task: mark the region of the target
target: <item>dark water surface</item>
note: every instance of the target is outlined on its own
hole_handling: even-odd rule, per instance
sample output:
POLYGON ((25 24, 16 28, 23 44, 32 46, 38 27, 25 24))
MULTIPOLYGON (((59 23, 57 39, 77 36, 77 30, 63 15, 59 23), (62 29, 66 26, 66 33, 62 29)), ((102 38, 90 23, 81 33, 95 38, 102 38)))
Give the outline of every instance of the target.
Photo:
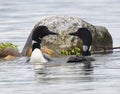
MULTIPOLYGON (((44 74, 36 74, 31 64, 26 63, 26 57, 18 58, 17 60, 9 61, 1 61, 0 66, 0 94, 67 94, 71 93, 76 94, 119 94, 120 84, 120 54, 119 50, 115 50, 114 53, 103 55, 96 55, 92 56, 97 60, 91 63, 92 68, 86 68, 84 64, 61 64, 66 62, 67 58, 66 57, 62 58, 55 59, 54 63, 60 63, 60 65, 55 65, 47 67, 44 74)), ((120 18, 119 20, 120 14, 120 0, 43 0, 45 1, 39 0, 0 0, 0 42, 11 42, 19 46, 19 50, 21 51, 29 34, 33 27, 38 21, 44 17, 48 16, 57 15, 68 15, 77 16, 81 18, 86 21, 95 25, 101 25, 106 27, 109 31, 113 37, 114 47, 120 46, 120 18)))

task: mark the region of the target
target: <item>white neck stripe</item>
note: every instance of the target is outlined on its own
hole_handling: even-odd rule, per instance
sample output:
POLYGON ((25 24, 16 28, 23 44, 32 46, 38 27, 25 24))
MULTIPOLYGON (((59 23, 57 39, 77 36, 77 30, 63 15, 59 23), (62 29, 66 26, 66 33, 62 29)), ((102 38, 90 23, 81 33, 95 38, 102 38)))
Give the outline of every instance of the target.
POLYGON ((39 43, 37 41, 33 40, 32 41, 32 45, 35 43, 39 43))
POLYGON ((88 46, 87 45, 83 45, 83 51, 87 51, 88 50, 88 46))
POLYGON ((43 39, 39 37, 40 41, 41 40, 43 39))

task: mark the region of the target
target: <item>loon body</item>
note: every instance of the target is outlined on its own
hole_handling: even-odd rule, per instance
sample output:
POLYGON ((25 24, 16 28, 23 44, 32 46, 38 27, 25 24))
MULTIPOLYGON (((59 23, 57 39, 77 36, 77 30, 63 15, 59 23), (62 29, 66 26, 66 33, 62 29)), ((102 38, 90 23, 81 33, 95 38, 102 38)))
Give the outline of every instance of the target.
POLYGON ((55 32, 49 31, 49 29, 45 26, 39 26, 36 28, 35 29, 33 32, 32 37, 32 54, 30 60, 31 64, 32 63, 42 64, 49 61, 51 59, 48 59, 48 57, 43 55, 40 49, 41 47, 41 45, 40 45, 42 41, 43 37, 44 37, 48 35, 58 35, 58 33, 53 33, 55 32))
POLYGON ((37 48, 35 49, 34 50, 32 53, 31 57, 30 62, 37 63, 43 63, 47 62, 46 57, 45 59, 40 49, 37 48))

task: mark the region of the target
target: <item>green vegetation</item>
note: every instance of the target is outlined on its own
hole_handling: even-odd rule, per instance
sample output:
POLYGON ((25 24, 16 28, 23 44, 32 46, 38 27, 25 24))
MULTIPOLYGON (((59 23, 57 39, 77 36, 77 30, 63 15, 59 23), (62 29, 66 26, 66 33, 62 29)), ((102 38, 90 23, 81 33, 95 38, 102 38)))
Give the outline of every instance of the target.
POLYGON ((61 50, 61 54, 64 55, 80 55, 80 48, 76 47, 66 50, 65 49, 61 50))
POLYGON ((2 50, 6 48, 12 48, 18 51, 18 46, 11 43, 2 43, 4 42, 0 43, 0 50, 2 50))

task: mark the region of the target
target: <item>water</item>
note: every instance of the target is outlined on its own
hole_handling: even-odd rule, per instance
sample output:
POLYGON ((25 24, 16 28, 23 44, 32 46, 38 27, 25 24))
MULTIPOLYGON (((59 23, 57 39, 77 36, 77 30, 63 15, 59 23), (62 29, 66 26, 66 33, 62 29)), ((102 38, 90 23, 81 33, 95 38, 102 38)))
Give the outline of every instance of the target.
MULTIPOLYGON (((49 65, 45 71, 45 74, 36 74, 31 64, 25 62, 27 58, 23 57, 12 61, 1 61, 0 66, 0 88, 1 94, 66 94, 70 93, 77 94, 119 94, 120 84, 120 73, 119 75, 120 67, 120 62, 119 64, 120 57, 120 53, 118 50, 114 50, 114 53, 110 54, 102 55, 96 55, 92 56, 97 60, 91 63, 92 68, 87 68, 82 64, 63 64, 50 66, 49 65)), ((18 45, 20 51, 21 51, 27 39, 27 38, 33 27, 38 21, 44 17, 48 16, 57 15, 70 15, 77 16, 90 23, 96 25, 101 25, 106 27, 112 35, 114 44, 112 45, 115 47, 120 47, 120 36, 119 38, 120 32, 120 18, 119 20, 120 14, 120 1, 118 0, 62 0, 43 0, 45 1, 37 0, 0 0, 0 42, 11 42, 18 45)), ((61 58, 55 59, 54 63, 65 63, 67 59, 68 58, 61 58)))

